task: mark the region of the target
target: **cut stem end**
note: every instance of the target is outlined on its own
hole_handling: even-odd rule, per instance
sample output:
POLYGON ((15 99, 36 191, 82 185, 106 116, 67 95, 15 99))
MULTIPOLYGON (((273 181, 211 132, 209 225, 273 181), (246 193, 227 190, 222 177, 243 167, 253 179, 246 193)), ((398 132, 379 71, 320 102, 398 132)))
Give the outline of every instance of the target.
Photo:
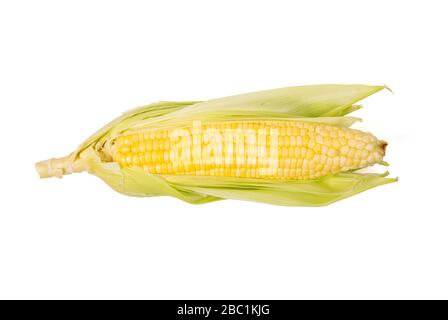
POLYGON ((35 166, 40 178, 46 178, 55 177, 62 178, 63 175, 67 175, 75 172, 79 172, 84 171, 84 169, 79 161, 73 162, 70 155, 65 157, 59 158, 54 158, 38 162, 35 166))

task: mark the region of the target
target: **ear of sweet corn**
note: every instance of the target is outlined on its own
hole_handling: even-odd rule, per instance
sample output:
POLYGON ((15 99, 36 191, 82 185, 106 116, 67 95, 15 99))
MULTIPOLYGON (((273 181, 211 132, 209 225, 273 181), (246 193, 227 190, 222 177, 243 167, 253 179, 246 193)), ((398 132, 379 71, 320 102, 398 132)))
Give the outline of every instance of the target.
POLYGON ((347 128, 360 119, 344 116, 358 108, 356 102, 384 88, 380 86, 344 85, 321 85, 278 89, 201 102, 163 102, 131 110, 104 127, 88 139, 68 157, 48 160, 37 164, 37 169, 41 177, 60 176, 74 172, 87 171, 101 178, 116 191, 133 196, 148 196, 169 195, 191 203, 204 203, 228 198, 264 202, 281 205, 308 206, 324 205, 347 197, 373 187, 395 181, 383 175, 357 173, 353 170, 381 162, 384 155, 385 142, 377 139, 371 135, 347 128), (206 145, 199 143, 201 148, 209 148, 208 152, 197 152, 198 145, 193 143, 175 148, 172 133, 193 132, 195 122, 201 123, 201 131, 213 130, 223 136, 231 129, 252 129, 256 134, 260 128, 276 131, 276 154, 267 157, 257 153, 257 143, 247 146, 251 139, 246 137, 239 142, 231 139, 233 148, 241 147, 241 141, 247 142, 242 152, 232 151, 232 158, 226 163, 226 150, 221 150, 222 158, 216 158, 209 141, 206 145), (199 153, 199 162, 187 162, 199 153), (238 156, 243 157, 245 162, 237 166, 238 156), (269 161, 277 161, 272 172, 269 161))

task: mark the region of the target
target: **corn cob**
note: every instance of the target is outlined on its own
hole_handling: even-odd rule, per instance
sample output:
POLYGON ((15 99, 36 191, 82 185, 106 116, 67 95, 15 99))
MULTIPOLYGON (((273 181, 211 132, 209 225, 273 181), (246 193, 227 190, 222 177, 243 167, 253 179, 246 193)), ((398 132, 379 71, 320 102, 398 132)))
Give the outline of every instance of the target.
POLYGON ((354 170, 380 163, 385 164, 383 160, 387 143, 368 133, 349 128, 358 119, 343 116, 359 108, 355 102, 385 87, 324 85, 320 86, 296 87, 266 91, 202 102, 160 103, 136 109, 115 120, 88 139, 68 157, 43 161, 35 165, 41 177, 60 176, 74 172, 88 171, 100 177, 114 189, 125 194, 137 196, 170 195, 192 203, 202 203, 228 198, 259 201, 283 205, 325 205, 375 186, 395 181, 382 175, 354 173, 354 170))
POLYGON ((384 156, 386 142, 376 139, 373 135, 356 130, 320 124, 295 121, 259 121, 231 121, 224 123, 206 124, 183 128, 181 132, 177 129, 148 130, 119 136, 115 139, 112 159, 123 167, 135 166, 141 167, 150 174, 170 174, 280 179, 314 179, 329 174, 361 168, 380 162, 384 156), (214 141, 205 144, 203 136, 208 134, 214 141), (190 143, 183 143, 177 138, 179 135, 190 143), (199 143, 192 143, 196 137, 199 143), (195 131, 199 132, 194 139, 195 131), (177 149, 172 143, 178 144, 177 149))

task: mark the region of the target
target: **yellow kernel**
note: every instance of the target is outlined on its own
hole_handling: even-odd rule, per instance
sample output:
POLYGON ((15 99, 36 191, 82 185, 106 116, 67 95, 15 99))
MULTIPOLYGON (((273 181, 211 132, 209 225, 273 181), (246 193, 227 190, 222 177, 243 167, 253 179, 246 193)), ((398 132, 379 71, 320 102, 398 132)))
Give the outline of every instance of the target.
POLYGON ((310 139, 308 135, 307 135, 303 137, 302 140, 303 145, 306 146, 308 145, 310 139))
POLYGON ((280 127, 280 132, 279 133, 281 136, 285 136, 286 134, 286 128, 283 126, 280 127))
POLYGON ((122 155, 119 153, 117 153, 115 157, 115 161, 121 164, 122 164, 122 163, 124 159, 123 155, 122 155))
POLYGON ((117 150, 121 153, 125 154, 130 152, 130 147, 128 145, 124 145, 122 146, 117 150))
POLYGON ((303 147, 300 148, 301 154, 299 155, 303 158, 305 158, 307 153, 307 148, 303 147))
POLYGON ((332 138, 336 138, 338 137, 338 133, 337 130, 333 129, 330 131, 330 137, 332 138))
POLYGON ((312 150, 308 149, 306 153, 306 159, 310 160, 313 159, 314 155, 314 152, 312 150))
POLYGON ((302 169, 303 168, 308 168, 309 164, 309 160, 307 159, 303 159, 302 169))
POLYGON ((340 148, 341 145, 340 144, 338 140, 339 139, 332 139, 332 147, 337 149, 340 148))
POLYGON ((291 161, 290 165, 292 168, 296 168, 297 166, 297 160, 296 158, 292 158, 291 161))
POLYGON ((284 158, 280 158, 279 161, 279 167, 285 167, 285 159, 284 158))
POLYGON ((314 139, 310 139, 309 144, 308 142, 308 146, 311 150, 315 145, 315 140, 314 139))
POLYGON ((322 145, 318 144, 316 144, 313 149, 313 151, 317 153, 321 152, 322 148, 322 145))
POLYGON ((291 136, 289 140, 290 146, 295 146, 297 141, 296 137, 292 136, 291 136))
POLYGON ((279 146, 283 146, 284 144, 284 137, 283 136, 279 136, 278 139, 278 144, 279 146))

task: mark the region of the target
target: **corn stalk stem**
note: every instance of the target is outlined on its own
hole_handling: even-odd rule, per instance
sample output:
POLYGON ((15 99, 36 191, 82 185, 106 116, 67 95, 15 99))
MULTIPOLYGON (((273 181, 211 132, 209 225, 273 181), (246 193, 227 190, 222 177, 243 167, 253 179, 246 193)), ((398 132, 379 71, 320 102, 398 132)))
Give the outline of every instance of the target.
POLYGON ((85 170, 85 164, 80 160, 75 160, 74 162, 71 154, 67 156, 59 158, 54 158, 38 162, 35 166, 40 178, 46 178, 55 177, 62 178, 63 175, 67 175, 76 172, 80 172, 85 170))

